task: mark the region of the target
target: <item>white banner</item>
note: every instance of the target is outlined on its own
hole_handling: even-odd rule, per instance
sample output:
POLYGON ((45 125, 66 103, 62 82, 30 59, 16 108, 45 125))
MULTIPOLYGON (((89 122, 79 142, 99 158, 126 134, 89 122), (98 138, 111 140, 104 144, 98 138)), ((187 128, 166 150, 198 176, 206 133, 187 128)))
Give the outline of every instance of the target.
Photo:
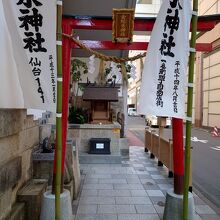
POLYGON ((150 114, 160 116, 166 116, 180 118, 185 118, 185 100, 187 67, 188 63, 189 49, 189 32, 191 16, 191 0, 164 0, 162 4, 155 23, 151 36, 144 67, 141 87, 140 92, 140 97, 138 111, 141 114, 150 114))
POLYGON ((1 95, 0 104, 0 108, 28 108, 46 110, 54 112, 56 111, 56 77, 57 73, 56 68, 56 0, 49 0, 45 1, 41 0, 0 0, 1 49, 0 66, 3 66, 3 71, 0 73, 3 78, 0 82, 0 89, 1 95), (2 95, 4 91, 4 97, 2 95))

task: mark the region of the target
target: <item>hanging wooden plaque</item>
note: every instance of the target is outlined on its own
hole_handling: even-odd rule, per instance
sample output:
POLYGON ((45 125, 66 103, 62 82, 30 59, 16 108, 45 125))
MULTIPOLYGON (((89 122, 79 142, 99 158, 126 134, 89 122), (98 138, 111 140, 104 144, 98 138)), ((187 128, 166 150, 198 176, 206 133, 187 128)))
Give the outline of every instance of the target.
POLYGON ((113 9, 113 25, 112 30, 113 42, 128 42, 128 43, 132 41, 134 25, 134 9, 113 9))

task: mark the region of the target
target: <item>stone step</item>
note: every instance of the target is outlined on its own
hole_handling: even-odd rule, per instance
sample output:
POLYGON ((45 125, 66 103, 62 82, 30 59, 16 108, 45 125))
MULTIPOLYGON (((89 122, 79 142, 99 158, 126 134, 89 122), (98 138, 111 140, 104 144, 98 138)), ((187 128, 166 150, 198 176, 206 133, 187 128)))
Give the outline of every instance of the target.
POLYGON ((24 220, 25 218, 25 203, 15 203, 12 207, 12 209, 10 213, 6 218, 6 220, 24 220))
POLYGON ((25 202, 26 210, 26 219, 37 220, 39 219, 40 215, 41 206, 41 202, 43 194, 46 190, 47 186, 47 180, 45 179, 32 179, 21 189, 18 192, 17 197, 19 202, 25 202))
POLYGON ((79 159, 80 164, 121 164, 121 156, 122 155, 118 154, 102 155, 96 154, 80 153, 79 158, 79 159))

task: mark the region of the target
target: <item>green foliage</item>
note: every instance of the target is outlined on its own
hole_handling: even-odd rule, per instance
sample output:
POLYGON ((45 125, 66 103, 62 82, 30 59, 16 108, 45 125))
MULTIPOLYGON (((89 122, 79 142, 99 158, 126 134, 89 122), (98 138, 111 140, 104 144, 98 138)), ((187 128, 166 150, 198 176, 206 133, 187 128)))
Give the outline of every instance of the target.
MULTIPOLYGON (((111 75, 110 74, 111 78, 108 79, 108 83, 110 83, 115 80, 116 80, 116 74, 115 76, 113 72, 112 74, 112 67, 106 67, 105 70, 104 75, 105 73, 105 78, 107 78, 110 73, 111 75)), ((127 78, 126 80, 130 78, 131 77, 130 75, 131 69, 131 65, 127 63, 125 63, 125 66, 127 74, 127 78)), ((117 68, 121 69, 121 64, 117 64, 117 66, 116 64, 117 68)))
POLYGON ((105 78, 109 75, 112 70, 112 67, 106 67, 105 70, 105 78))
POLYGON ((71 69, 72 81, 74 82, 78 82, 82 80, 81 77, 82 74, 87 74, 88 72, 88 68, 86 63, 78 59, 73 59, 71 62, 71 69))
POLYGON ((88 114, 87 110, 86 110, 82 108, 77 108, 71 107, 69 110, 69 123, 79 124, 83 124, 88 122, 88 114))
POLYGON ((88 68, 86 63, 78 59, 74 59, 72 60, 71 61, 71 88, 73 88, 73 95, 75 96, 74 101, 74 105, 76 109, 77 105, 77 98, 79 90, 83 91, 83 87, 78 83, 83 79, 81 78, 82 74, 87 74, 88 72, 88 68))

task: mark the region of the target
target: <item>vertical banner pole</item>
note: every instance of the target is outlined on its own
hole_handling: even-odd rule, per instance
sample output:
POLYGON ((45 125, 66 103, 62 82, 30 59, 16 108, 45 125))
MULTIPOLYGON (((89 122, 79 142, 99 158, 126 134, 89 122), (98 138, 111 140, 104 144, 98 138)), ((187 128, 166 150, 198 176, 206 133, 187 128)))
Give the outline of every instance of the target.
POLYGON ((56 165, 55 186, 55 218, 56 220, 60 220, 60 203, 61 183, 61 174, 62 154, 62 1, 60 0, 58 1, 57 2, 57 106, 56 127, 56 151, 55 155, 56 165))
POLYGON ((172 122, 173 150, 173 157, 174 181, 174 193, 178 195, 183 195, 183 191, 184 173, 184 161, 183 142, 183 120, 178 118, 172 118, 172 122))
MULTIPOLYGON (((62 63, 63 81, 62 100, 62 147, 63 145, 62 154, 62 183, 63 185, 63 180, 65 164, 66 144, 68 126, 68 122, 69 102, 69 98, 70 80, 70 76, 71 56, 71 41, 67 38, 63 37, 62 42, 62 63)), ((71 35, 72 29, 70 24, 67 20, 63 19, 62 25, 62 29, 63 33, 70 35, 71 35)))
POLYGON ((193 95, 193 86, 194 70, 195 50, 194 51, 191 49, 195 48, 196 38, 197 26, 198 14, 197 16, 198 10, 198 0, 193 0, 193 10, 192 23, 191 21, 192 26, 191 37, 190 45, 191 51, 190 49, 189 66, 188 87, 187 109, 186 128, 186 132, 185 153, 185 165, 184 186, 183 207, 183 218, 184 220, 188 220, 188 195, 189 185, 190 167, 190 163, 191 157, 190 153, 191 141, 191 136, 192 116, 193 95))

